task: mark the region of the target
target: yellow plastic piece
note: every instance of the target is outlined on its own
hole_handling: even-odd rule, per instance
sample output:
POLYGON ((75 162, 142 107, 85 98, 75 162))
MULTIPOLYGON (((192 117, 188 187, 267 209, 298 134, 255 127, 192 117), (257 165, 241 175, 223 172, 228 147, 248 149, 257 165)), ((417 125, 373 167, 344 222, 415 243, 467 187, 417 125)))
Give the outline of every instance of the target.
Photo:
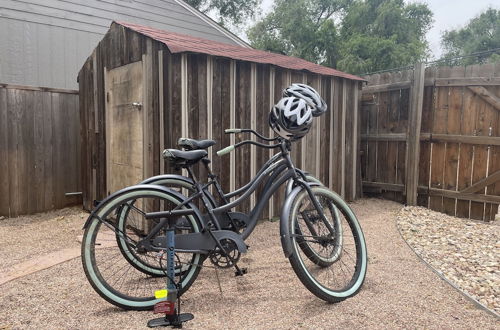
POLYGON ((157 299, 166 298, 168 294, 168 290, 164 289, 160 290, 155 291, 155 298, 157 299))

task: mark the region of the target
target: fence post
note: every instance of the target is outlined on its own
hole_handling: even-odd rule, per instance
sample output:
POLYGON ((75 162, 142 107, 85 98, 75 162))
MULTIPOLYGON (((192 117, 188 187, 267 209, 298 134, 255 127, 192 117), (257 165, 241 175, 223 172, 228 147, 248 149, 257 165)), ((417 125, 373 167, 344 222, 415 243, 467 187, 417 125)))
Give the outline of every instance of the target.
POLYGON ((419 174, 420 144, 420 138, 422 111, 424 88, 425 63, 416 63, 414 69, 414 73, 413 80, 410 92, 410 108, 406 148, 406 197, 407 205, 417 205, 417 193, 419 174))

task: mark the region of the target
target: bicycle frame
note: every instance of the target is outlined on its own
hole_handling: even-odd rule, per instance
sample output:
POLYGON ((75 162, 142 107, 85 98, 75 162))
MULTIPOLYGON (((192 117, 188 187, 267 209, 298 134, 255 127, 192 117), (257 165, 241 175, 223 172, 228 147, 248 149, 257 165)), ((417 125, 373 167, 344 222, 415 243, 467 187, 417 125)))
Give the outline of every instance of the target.
MULTIPOLYGON (((208 211, 209 221, 204 216, 202 219, 204 228, 208 228, 212 224, 219 230, 221 229, 220 218, 224 214, 245 201, 259 186, 263 186, 263 195, 249 213, 249 220, 247 224, 247 228, 241 236, 244 241, 253 231, 264 208, 273 194, 287 181, 292 180, 297 185, 308 188, 312 185, 319 185, 318 183, 306 183, 305 173, 300 170, 295 168, 289 154, 290 150, 290 144, 286 141, 282 141, 279 145, 281 151, 269 159, 261 168, 253 179, 243 186, 232 192, 224 194, 219 182, 215 176, 208 182, 203 184, 198 181, 190 168, 188 168, 188 172, 196 192, 188 197, 183 203, 177 206, 176 209, 180 208, 200 197, 208 211), (214 199, 208 190, 208 187, 213 184, 221 197, 226 203, 224 205, 218 206, 214 203, 214 199), (240 195, 241 196, 229 203, 229 198, 240 195)), ((159 212, 157 218, 159 218, 166 213, 159 212)))

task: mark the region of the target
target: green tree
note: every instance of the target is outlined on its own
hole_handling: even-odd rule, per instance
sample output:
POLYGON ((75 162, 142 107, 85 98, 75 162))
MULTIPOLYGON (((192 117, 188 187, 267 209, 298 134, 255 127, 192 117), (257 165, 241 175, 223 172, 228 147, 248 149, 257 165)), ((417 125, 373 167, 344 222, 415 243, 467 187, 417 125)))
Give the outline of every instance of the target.
MULTIPOLYGON (((458 29, 446 31, 442 34, 442 46, 445 51, 444 58, 460 56, 500 48, 500 10, 490 8, 471 20, 465 27, 458 29)), ((448 64, 456 64, 465 65, 479 63, 483 63, 487 61, 498 61, 500 56, 496 53, 487 53, 482 55, 455 60, 444 61, 448 64)))
POLYGON ((356 1, 350 9, 342 22, 340 33, 341 46, 338 66, 341 70, 358 73, 368 72, 410 65, 418 61, 424 60, 428 55, 428 45, 425 36, 432 23, 432 13, 427 5, 415 3, 405 4, 403 0, 369 0, 365 1, 356 1))
POLYGON ((239 27, 247 20, 255 17, 259 10, 260 6, 262 0, 183 0, 188 4, 206 14, 209 14, 217 20, 219 24, 226 26, 231 25, 235 27, 239 27))
POLYGON ((247 31, 247 35, 253 47, 261 49, 280 53, 335 67, 338 57, 338 35, 335 19, 343 15, 345 11, 353 0, 276 0, 272 12, 266 16, 247 31))
POLYGON ((248 37, 254 47, 295 56, 352 73, 361 73, 397 67, 411 64, 426 57, 428 48, 425 35, 432 23, 432 14, 426 4, 406 4, 401 0, 277 0, 271 13, 265 17, 248 31, 248 37))

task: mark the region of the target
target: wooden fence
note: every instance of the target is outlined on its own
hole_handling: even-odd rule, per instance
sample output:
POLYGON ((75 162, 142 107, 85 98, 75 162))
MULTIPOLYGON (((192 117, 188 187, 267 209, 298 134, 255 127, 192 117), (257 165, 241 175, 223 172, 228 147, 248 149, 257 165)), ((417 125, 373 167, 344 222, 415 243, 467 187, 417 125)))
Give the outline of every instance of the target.
POLYGON ((65 193, 80 192, 81 183, 80 174, 80 132, 78 98, 78 91, 60 90, 0 84, 0 173, 0 216, 15 216, 50 210, 82 202, 79 194, 67 196, 65 193))
POLYGON ((380 193, 387 198, 413 205, 419 205, 457 216, 488 221, 493 219, 500 203, 500 90, 500 64, 490 64, 461 67, 425 67, 420 64, 411 70, 377 74, 364 77, 369 81, 362 93, 361 120, 361 167, 364 192, 380 193))

